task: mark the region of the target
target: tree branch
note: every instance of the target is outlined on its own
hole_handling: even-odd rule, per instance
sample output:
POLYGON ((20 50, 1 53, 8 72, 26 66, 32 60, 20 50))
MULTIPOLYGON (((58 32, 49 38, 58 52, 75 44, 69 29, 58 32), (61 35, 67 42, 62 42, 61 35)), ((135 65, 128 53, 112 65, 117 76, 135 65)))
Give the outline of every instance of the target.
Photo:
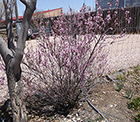
POLYGON ((15 73, 16 75, 19 71, 20 67, 20 63, 21 63, 24 51, 26 38, 27 37, 27 33, 30 25, 30 21, 32 17, 32 15, 33 13, 36 8, 36 1, 38 0, 20 0, 24 5, 25 3, 26 8, 23 18, 22 25, 19 36, 17 43, 17 47, 15 53, 14 62, 13 60, 15 67, 14 71, 15 73))
POLYGON ((8 48, 14 50, 15 50, 14 40, 13 25, 12 15, 13 13, 14 0, 9 2, 7 0, 3 0, 4 5, 5 9, 6 19, 5 17, 6 21, 6 27, 8 42, 8 48))
POLYGON ((13 58, 13 54, 11 50, 9 49, 8 48, 6 43, 0 35, 0 53, 6 65, 6 67, 8 63, 11 58, 13 58))

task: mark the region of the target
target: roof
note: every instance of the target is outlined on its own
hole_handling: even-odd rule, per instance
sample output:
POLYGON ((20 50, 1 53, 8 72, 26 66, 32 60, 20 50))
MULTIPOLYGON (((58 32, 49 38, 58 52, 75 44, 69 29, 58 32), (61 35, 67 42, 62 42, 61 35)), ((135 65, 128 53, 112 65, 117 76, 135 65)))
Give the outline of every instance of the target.
MULTIPOLYGON (((56 8, 58 9, 54 9, 43 11, 34 13, 33 16, 39 14, 47 13, 50 12, 58 10, 62 10, 62 8, 56 8)), ((18 19, 21 20, 23 19, 23 16, 19 16, 18 19)), ((16 17, 13 17, 13 21, 17 20, 16 19, 16 17)), ((0 23, 3 22, 7 21, 6 20, 2 20, 1 22, 0 20, 0 23)))
POLYGON ((34 13, 33 16, 37 14, 41 14, 50 12, 58 10, 62 10, 62 8, 58 8, 56 9, 55 9, 44 11, 34 13))

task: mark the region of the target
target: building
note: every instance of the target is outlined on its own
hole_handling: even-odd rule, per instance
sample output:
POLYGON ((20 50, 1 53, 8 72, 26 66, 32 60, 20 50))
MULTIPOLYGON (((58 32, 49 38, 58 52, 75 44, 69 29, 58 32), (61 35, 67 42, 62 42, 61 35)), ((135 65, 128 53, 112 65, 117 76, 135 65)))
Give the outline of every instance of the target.
MULTIPOLYGON (((117 6, 115 6, 116 2, 116 0, 98 0, 98 4, 100 5, 102 9, 107 10, 108 8, 108 4, 106 3, 110 2, 112 6, 111 5, 111 9, 116 9, 124 7, 123 8, 131 7, 140 6, 140 0, 119 0, 119 5, 117 6)), ((97 7, 96 5, 96 9, 97 11, 97 7)))
MULTIPOLYGON (((56 9, 48 10, 34 13, 33 16, 38 16, 39 18, 39 16, 44 18, 48 18, 53 17, 61 16, 63 9, 62 8, 58 8, 56 9)), ((0 20, 0 29, 3 28, 7 27, 6 26, 6 20, 2 20, 1 22, 0 20)), ((23 17, 24 16, 20 16, 19 15, 18 20, 22 21, 23 17)), ((13 21, 15 22, 16 21, 16 17, 13 17, 13 21)))
POLYGON ((127 7, 131 7, 140 6, 140 0, 123 0, 124 2, 124 8, 127 7))
MULTIPOLYGON (((36 11, 33 15, 33 17, 35 17, 39 18, 40 17, 44 19, 49 20, 49 18, 54 17, 61 16, 63 9, 62 8, 59 8, 55 9, 49 10, 37 12, 36 11)), ((21 27, 21 23, 23 18, 23 16, 19 16, 18 19, 18 21, 16 21, 16 17, 13 17, 13 26, 15 30, 16 28, 17 34, 18 35, 19 35, 21 27)), ((1 22, 0 20, 0 34, 2 34, 6 32, 6 20, 2 20, 1 22)), ((32 29, 29 30, 32 30, 32 33, 36 33, 36 30, 32 29)), ((50 31, 50 29, 48 25, 47 29, 49 33, 50 31)))
POLYGON ((58 8, 56 9, 55 9, 44 11, 34 13, 33 16, 38 15, 43 17, 44 18, 48 18, 52 17, 61 16, 63 9, 62 8, 58 8))

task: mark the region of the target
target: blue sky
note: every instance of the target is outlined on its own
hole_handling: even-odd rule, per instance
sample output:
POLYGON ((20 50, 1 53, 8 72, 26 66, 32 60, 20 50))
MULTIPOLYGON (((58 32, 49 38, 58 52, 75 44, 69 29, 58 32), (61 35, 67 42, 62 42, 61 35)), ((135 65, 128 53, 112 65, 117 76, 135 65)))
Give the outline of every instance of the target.
MULTIPOLYGON (((69 6, 75 11, 80 10, 80 9, 85 1, 86 6, 91 6, 91 9, 93 9, 95 2, 95 0, 37 0, 37 10, 46 10, 50 9, 49 10, 58 8, 62 7, 64 12, 66 13, 68 10, 69 6)), ((22 16, 24 12, 25 6, 19 1, 21 0, 17 0, 18 10, 19 16, 22 16)))

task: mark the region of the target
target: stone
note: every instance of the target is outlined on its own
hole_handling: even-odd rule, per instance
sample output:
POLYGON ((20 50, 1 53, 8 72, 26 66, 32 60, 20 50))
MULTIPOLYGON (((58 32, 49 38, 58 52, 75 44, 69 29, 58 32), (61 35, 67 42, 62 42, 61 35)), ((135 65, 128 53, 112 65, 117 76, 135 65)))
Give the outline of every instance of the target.
POLYGON ((67 115, 67 118, 71 118, 72 116, 71 115, 67 115))
POLYGON ((76 118, 77 117, 80 115, 76 114, 76 118))
POLYGON ((103 90, 103 94, 106 94, 105 90, 104 92, 103 90))
POLYGON ((77 118, 77 121, 80 121, 81 119, 82 118, 77 118))
POLYGON ((100 121, 103 122, 107 122, 104 120, 100 121))
POLYGON ((110 75, 106 75, 107 79, 111 81, 117 80, 117 76, 123 76, 124 75, 123 72, 116 72, 110 75))

